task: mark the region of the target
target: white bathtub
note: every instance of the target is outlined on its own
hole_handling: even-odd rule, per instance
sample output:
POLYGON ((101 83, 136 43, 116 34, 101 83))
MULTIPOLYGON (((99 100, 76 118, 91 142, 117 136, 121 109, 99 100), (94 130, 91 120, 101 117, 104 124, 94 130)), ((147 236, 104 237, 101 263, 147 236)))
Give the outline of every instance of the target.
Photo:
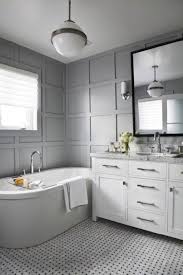
POLYGON ((14 186, 7 182, 7 178, 0 180, 0 247, 15 248, 19 248, 28 247, 40 244, 54 237, 80 222, 82 221, 91 215, 91 185, 92 181, 91 170, 87 168, 60 168, 45 171, 31 175, 27 175, 28 178, 33 179, 41 179, 44 183, 45 187, 44 189, 28 190, 14 186), (87 184, 89 203, 87 206, 81 206, 72 210, 71 213, 66 214, 63 192, 63 183, 73 177, 78 176, 79 175, 87 179, 87 184))

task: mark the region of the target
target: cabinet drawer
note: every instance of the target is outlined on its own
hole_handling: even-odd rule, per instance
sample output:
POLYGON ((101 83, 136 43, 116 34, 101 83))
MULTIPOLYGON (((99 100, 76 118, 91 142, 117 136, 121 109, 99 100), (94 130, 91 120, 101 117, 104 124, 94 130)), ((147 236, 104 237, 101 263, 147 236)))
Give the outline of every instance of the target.
POLYGON ((183 165, 181 164, 170 164, 169 167, 169 179, 174 180, 178 180, 183 181, 183 165))
POLYGON ((95 165, 97 174, 98 173, 101 173, 115 175, 121 175, 126 176, 128 173, 128 161, 119 160, 113 159, 96 159, 95 165))
POLYGON ((134 209, 145 210, 160 214, 163 214, 165 210, 165 182, 156 180, 144 179, 133 178, 129 178, 128 183, 128 207, 134 209))
POLYGON ((153 213, 148 213, 144 211, 136 210, 129 210, 128 215, 128 221, 129 225, 140 228, 146 230, 159 233, 163 233, 165 229, 165 217, 161 215, 157 215, 153 213))
POLYGON ((150 178, 161 179, 165 179, 166 177, 166 163, 155 162, 143 161, 130 161, 129 164, 129 174, 132 176, 137 177, 150 178))

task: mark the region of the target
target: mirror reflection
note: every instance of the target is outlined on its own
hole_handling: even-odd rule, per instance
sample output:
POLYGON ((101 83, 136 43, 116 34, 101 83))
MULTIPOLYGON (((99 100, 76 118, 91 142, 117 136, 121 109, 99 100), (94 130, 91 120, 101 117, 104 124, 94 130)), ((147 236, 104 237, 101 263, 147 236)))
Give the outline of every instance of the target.
POLYGON ((134 130, 136 135, 141 135, 152 134, 157 131, 164 135, 169 134, 183 134, 183 40, 172 42, 165 45, 157 46, 152 48, 139 51, 132 53, 133 84, 134 118, 134 130))

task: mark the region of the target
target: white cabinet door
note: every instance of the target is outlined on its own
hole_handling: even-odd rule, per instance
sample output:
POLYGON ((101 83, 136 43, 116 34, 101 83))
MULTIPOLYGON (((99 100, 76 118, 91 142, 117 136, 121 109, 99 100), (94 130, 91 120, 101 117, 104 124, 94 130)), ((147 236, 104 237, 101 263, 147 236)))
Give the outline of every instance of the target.
POLYGON ((183 238, 183 183, 181 182, 171 182, 169 185, 169 192, 168 211, 168 231, 171 233, 177 234, 177 237, 182 236, 183 238))
POLYGON ((102 217, 111 220, 118 222, 122 222, 122 221, 126 220, 126 183, 125 178, 118 179, 111 176, 101 175, 97 177, 97 182, 96 195, 97 199, 96 204, 97 202, 96 216, 102 217))

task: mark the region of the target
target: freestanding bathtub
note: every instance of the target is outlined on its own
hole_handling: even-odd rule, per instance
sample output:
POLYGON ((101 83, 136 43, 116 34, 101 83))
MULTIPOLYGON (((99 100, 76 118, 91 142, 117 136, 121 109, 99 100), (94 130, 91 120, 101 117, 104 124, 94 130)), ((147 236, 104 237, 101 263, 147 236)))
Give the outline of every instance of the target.
POLYGON ((35 190, 28 190, 9 184, 6 178, 0 180, 0 247, 17 248, 29 247, 40 244, 54 237, 80 222, 82 221, 91 215, 91 188, 92 183, 91 170, 87 168, 61 168, 57 169, 53 169, 26 176, 30 179, 36 179, 44 181, 44 188, 40 188, 35 190), (74 209, 69 213, 66 213, 63 189, 63 183, 76 176, 82 176, 86 178, 88 194, 89 204, 85 206, 81 206, 74 209))

